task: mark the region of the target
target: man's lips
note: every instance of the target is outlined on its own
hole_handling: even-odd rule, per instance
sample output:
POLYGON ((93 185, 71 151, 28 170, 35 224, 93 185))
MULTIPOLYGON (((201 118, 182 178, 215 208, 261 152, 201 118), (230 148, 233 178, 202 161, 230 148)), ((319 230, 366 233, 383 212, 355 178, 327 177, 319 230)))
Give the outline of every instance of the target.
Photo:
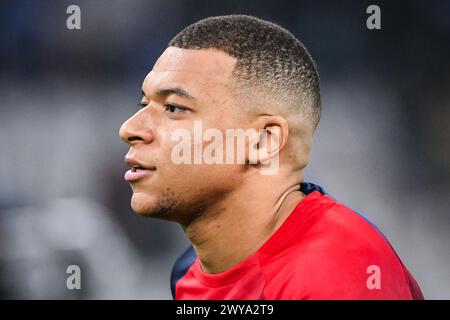
POLYGON ((124 179, 127 181, 132 182, 130 181, 135 181, 144 177, 149 174, 153 173, 156 170, 146 169, 137 168, 133 168, 125 172, 124 179))
POLYGON ((145 165, 139 161, 133 158, 127 157, 125 157, 125 163, 132 168, 126 172, 123 178, 127 181, 135 181, 144 177, 156 171, 156 167, 155 166, 145 165))

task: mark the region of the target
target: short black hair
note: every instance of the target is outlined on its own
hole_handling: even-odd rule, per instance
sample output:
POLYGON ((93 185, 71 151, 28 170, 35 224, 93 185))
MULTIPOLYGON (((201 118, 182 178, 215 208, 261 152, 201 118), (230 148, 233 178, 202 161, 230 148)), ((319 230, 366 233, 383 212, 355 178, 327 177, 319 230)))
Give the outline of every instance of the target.
POLYGON ((170 41, 169 46, 185 49, 202 49, 215 48, 223 51, 238 60, 233 73, 239 80, 243 80, 252 85, 258 85, 272 93, 281 93, 292 101, 294 105, 300 106, 315 128, 319 122, 321 108, 319 78, 317 68, 311 56, 303 44, 291 33, 277 24, 247 15, 227 15, 206 18, 186 27, 170 41))

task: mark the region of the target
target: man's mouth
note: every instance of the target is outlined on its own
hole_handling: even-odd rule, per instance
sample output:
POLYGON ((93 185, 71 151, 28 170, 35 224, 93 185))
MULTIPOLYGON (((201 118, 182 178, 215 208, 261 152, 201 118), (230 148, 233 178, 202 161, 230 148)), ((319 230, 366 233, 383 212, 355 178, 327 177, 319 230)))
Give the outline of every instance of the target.
POLYGON ((126 171, 125 176, 124 174, 124 179, 129 182, 136 181, 145 177, 157 170, 156 169, 152 169, 140 167, 132 167, 130 170, 126 171))
POLYGON ((130 170, 126 171, 125 176, 124 174, 124 179, 129 182, 136 181, 156 171, 156 167, 152 166, 144 165, 132 158, 127 158, 126 156, 125 161, 130 167, 130 170))

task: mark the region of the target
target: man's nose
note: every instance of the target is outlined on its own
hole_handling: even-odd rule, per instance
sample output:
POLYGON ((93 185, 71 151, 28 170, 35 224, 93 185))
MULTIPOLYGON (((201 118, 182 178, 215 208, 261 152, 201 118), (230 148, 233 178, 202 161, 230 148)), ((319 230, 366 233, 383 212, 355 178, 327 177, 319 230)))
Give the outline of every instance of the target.
POLYGON ((148 121, 145 121, 144 116, 145 118, 144 112, 138 112, 133 116, 123 123, 119 131, 119 135, 122 140, 126 143, 130 145, 134 145, 140 143, 148 143, 152 142, 153 138, 153 130, 150 125, 148 121))

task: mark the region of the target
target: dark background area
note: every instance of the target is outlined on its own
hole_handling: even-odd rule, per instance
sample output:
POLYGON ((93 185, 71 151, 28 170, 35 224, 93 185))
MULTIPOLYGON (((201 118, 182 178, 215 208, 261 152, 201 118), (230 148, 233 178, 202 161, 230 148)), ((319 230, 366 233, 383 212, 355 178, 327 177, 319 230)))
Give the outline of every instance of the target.
POLYGON ((170 299, 169 278, 172 262, 188 242, 177 225, 136 216, 130 209, 130 188, 122 179, 125 168, 122 159, 128 148, 118 137, 119 125, 137 110, 141 83, 172 37, 185 26, 207 16, 236 13, 249 14, 276 22, 288 29, 306 45, 317 62, 321 76, 323 115, 317 131, 311 162, 306 171, 306 180, 320 184, 334 197, 365 215, 382 229, 419 283, 426 298, 450 299, 449 205, 450 165, 450 1, 193 1, 155 0, 31 1, 1 1, 0 10, 0 297, 36 299, 54 298, 71 299, 111 298, 170 299), (72 263, 82 268, 82 291, 66 289, 66 267, 72 263), (66 9, 71 3, 81 7, 81 30, 68 30, 66 9), (381 7, 381 30, 368 30, 366 9, 371 3, 381 7))

